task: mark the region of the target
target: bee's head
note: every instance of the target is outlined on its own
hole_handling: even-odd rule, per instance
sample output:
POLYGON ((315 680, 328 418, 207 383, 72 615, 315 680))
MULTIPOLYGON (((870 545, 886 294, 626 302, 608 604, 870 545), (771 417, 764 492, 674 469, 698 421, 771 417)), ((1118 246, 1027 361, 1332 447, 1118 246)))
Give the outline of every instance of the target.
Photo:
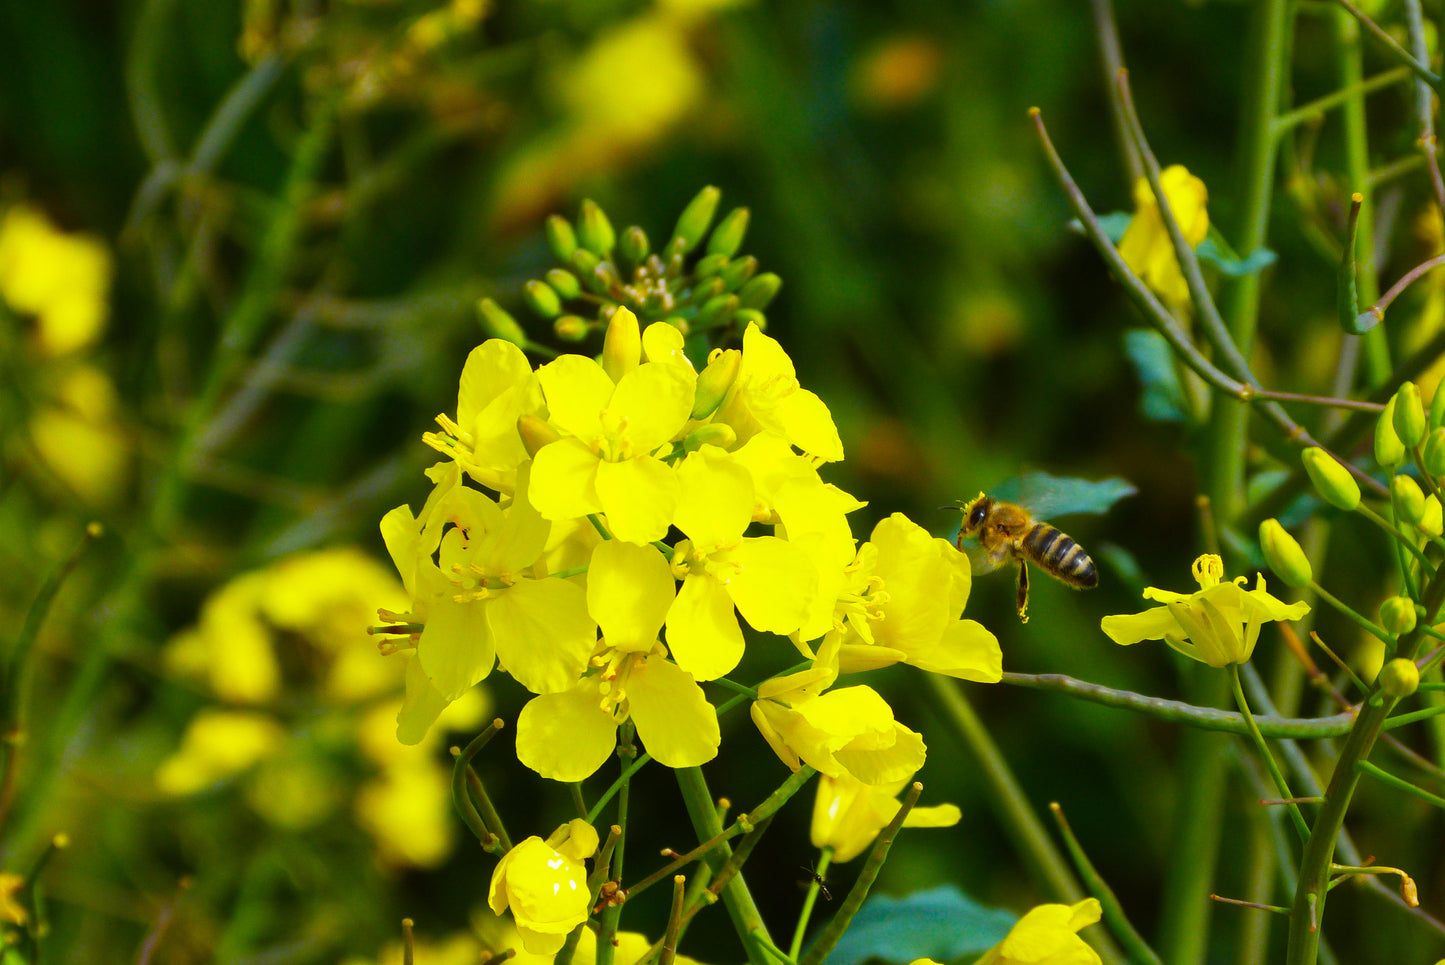
POLYGON ((962 534, 969 536, 977 535, 989 514, 994 501, 984 493, 980 493, 976 498, 961 507, 963 515, 962 534))

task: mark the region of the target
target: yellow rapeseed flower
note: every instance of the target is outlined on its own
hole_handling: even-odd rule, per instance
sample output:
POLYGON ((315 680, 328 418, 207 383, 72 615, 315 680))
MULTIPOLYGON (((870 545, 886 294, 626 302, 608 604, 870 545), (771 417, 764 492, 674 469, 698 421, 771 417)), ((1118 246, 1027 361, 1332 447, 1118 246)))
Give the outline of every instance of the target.
POLYGON ((174 795, 186 795, 194 793, 249 768, 274 751, 286 737, 283 728, 267 714, 249 711, 203 710, 190 721, 183 736, 180 749, 162 762, 156 773, 156 782, 161 791, 174 795))
POLYGON ((750 323, 744 334, 740 371, 712 420, 727 424, 734 429, 740 443, 765 430, 781 437, 816 459, 826 462, 843 460, 844 455, 842 443, 828 407, 816 394, 801 387, 792 361, 779 343, 765 333, 754 323, 750 323))
POLYGON ((1011 929, 1008 935, 979 959, 976 965, 1099 965, 1101 958, 1076 932, 1099 921, 1103 912, 1097 899, 1087 898, 1073 905, 1049 904, 1037 906, 1022 917, 1011 929))
POLYGON ((73 352, 92 344, 102 333, 108 310, 107 302, 112 268, 109 250, 93 237, 59 232, 42 212, 23 203, 10 208, 0 220, 0 298, 15 312, 36 317, 36 340, 41 353, 52 356, 73 352))
POLYGON ((523 840, 505 854, 494 870, 489 888, 488 905, 496 915, 510 909, 526 951, 536 954, 551 954, 560 950, 569 932, 587 919, 591 904, 585 859, 595 853, 598 843, 598 833, 583 821, 574 819, 549 838, 555 845, 535 836, 523 840))
MULTIPOLYGON (((866 785, 847 773, 836 776, 820 775, 815 800, 811 826, 811 841, 815 848, 832 848, 832 861, 839 863, 848 861, 862 853, 895 817, 901 805, 896 796, 913 776, 879 785, 866 785)), ((903 827, 951 827, 961 819, 961 812, 955 804, 915 807, 904 817, 903 827)))
MULTIPOLYGON (((1189 292, 1156 200, 1146 178, 1140 177, 1134 186, 1136 212, 1118 245, 1119 255, 1141 280, 1174 307, 1183 306, 1190 302, 1189 292)), ((1190 247, 1197 247, 1208 234, 1207 190, 1202 180, 1193 175, 1183 165, 1173 165, 1161 171, 1160 182, 1171 211, 1190 247)))
POLYGON ((544 406, 540 384, 522 350, 505 339, 491 339, 470 351, 460 378, 456 420, 440 414, 436 419, 443 432, 423 434, 425 443, 453 460, 478 483, 505 494, 514 493, 516 470, 528 457, 516 424, 521 416, 539 414, 544 406))
POLYGON ((1100 624, 1103 632, 1120 645, 1130 645, 1148 639, 1162 639, 1181 654, 1217 668, 1248 662, 1264 622, 1300 619, 1311 608, 1303 601, 1288 605, 1268 593, 1262 575, 1258 575, 1255 590, 1244 590, 1245 576, 1224 583, 1222 559, 1207 553, 1196 560, 1192 569, 1200 590, 1187 594, 1147 587, 1143 597, 1166 604, 1137 614, 1105 616, 1100 624))
POLYGON ((612 540, 598 544, 589 567, 587 595, 589 611, 602 629, 602 645, 590 663, 597 669, 566 692, 537 696, 523 708, 517 724, 517 753, 521 762, 549 779, 579 782, 592 774, 607 760, 616 745, 617 726, 630 718, 647 753, 667 767, 697 766, 715 757, 721 739, 716 714, 692 675, 669 660, 657 638, 674 597, 675 585, 667 562, 656 548, 612 540))
POLYGON ((667 643, 679 665, 700 680, 712 680, 733 670, 743 654, 744 642, 734 606, 754 629, 785 635, 800 629, 818 585, 817 567, 807 553, 794 544, 774 536, 743 537, 755 511, 754 488, 750 472, 723 449, 705 445, 687 456, 676 472, 682 486, 674 523, 689 538, 676 544, 672 572, 684 582, 666 617, 667 643))

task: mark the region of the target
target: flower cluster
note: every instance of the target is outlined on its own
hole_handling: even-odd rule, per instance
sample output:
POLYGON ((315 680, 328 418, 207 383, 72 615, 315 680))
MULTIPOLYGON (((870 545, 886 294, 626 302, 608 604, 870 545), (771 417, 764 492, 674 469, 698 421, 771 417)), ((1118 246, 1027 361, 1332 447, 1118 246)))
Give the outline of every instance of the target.
POLYGON ((643 329, 629 308, 617 307, 610 316, 601 359, 567 353, 533 370, 515 343, 495 338, 472 350, 461 377, 456 418, 443 415, 425 441, 448 458, 427 472, 435 487, 418 514, 400 506, 382 519, 382 534, 411 599, 407 611, 381 610, 390 649, 415 649, 417 669, 398 722, 402 740, 418 740, 438 712, 499 666, 535 695, 518 718, 518 758, 545 777, 573 782, 591 775, 613 753, 619 725, 630 720, 649 755, 669 767, 695 766, 715 757, 720 740, 716 713, 698 684, 730 674, 745 653, 745 628, 789 638, 813 667, 763 684, 752 716, 783 761, 874 784, 904 780, 924 762, 922 738, 898 722, 884 700, 866 685, 830 690, 839 673, 900 662, 973 680, 999 680, 1002 665, 996 639, 978 623, 960 619, 971 583, 967 557, 898 514, 878 524, 870 542, 857 546, 846 515, 864 505, 819 476, 820 465, 843 459, 843 446, 826 404, 799 384, 792 361, 755 323, 744 332, 741 349, 714 350, 700 372, 688 359, 681 330, 663 321, 643 329))
MULTIPOLYGON (((355 644, 368 602, 399 600, 402 588, 377 562, 357 549, 345 547, 291 556, 263 569, 242 574, 211 595, 203 605, 198 623, 175 636, 162 655, 168 672, 192 681, 225 705, 203 708, 188 721, 177 749, 162 760, 154 777, 160 792, 184 798, 237 778, 251 809, 273 826, 296 830, 318 827, 350 804, 354 823, 372 836, 388 865, 434 867, 451 854, 456 827, 451 815, 450 769, 436 761, 438 739, 418 748, 400 746, 391 735, 403 676, 416 676, 415 660, 403 656, 380 662, 355 644), (281 695, 289 694, 301 713, 282 715, 281 695), (354 784, 345 779, 348 772, 367 774, 354 784), (355 758, 355 765, 337 766, 345 758, 355 758)), ((446 724, 459 728, 476 727, 486 707, 482 693, 476 690, 450 708, 446 724)))

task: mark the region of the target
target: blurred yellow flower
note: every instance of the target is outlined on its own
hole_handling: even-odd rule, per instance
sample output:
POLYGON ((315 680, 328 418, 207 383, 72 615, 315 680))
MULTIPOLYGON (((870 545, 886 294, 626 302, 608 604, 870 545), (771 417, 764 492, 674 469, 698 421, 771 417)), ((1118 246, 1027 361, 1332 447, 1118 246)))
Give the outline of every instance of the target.
POLYGON ((557 841, 555 847, 534 835, 517 844, 503 857, 494 870, 489 890, 488 905, 498 916, 510 908, 524 947, 533 954, 550 954, 560 950, 568 933, 587 919, 591 904, 585 860, 595 853, 598 843, 597 832, 584 822, 574 819, 548 839, 557 841))
MULTIPOLYGON (((1135 184, 1135 214, 1118 245, 1119 255, 1141 280, 1176 309, 1190 304, 1189 292, 1156 200, 1147 180, 1141 177, 1135 184)), ((1202 180, 1194 176, 1183 165, 1173 165, 1161 171, 1160 182, 1171 211, 1190 247, 1197 247, 1208 234, 1207 190, 1202 180)))
POLYGON ((184 795, 194 793, 250 767, 275 750, 285 738, 285 730, 267 714, 249 711, 203 710, 190 721, 184 734, 180 749, 162 762, 155 775, 158 788, 167 794, 184 795))
POLYGON ((0 219, 0 297, 15 312, 36 317, 36 342, 43 355, 54 356, 76 351, 93 343, 103 330, 108 310, 107 302, 112 269, 110 252, 101 242, 87 235, 65 233, 57 230, 43 213, 26 204, 12 206, 0 219))
POLYGON ((1088 898, 1073 905, 1047 904, 1036 907, 1023 916, 1011 929, 1005 939, 978 959, 976 965, 1100 965, 1100 956, 1077 935, 1078 931, 1100 920, 1102 912, 1100 904, 1095 898, 1088 898))
POLYGON ((1268 593, 1262 575, 1257 574, 1256 589, 1244 590, 1245 576, 1223 583, 1223 564, 1219 556, 1204 554, 1194 561, 1193 574, 1201 589, 1187 594, 1147 587, 1143 597, 1166 604, 1137 614, 1105 616, 1100 623, 1103 632, 1120 645, 1130 645, 1148 639, 1162 639, 1179 653, 1217 668, 1249 661, 1263 623, 1299 619, 1311 609, 1305 602, 1286 604, 1268 593))
POLYGON ((852 66, 849 85, 853 98, 862 107, 878 110, 894 110, 909 107, 937 87, 943 62, 943 49, 937 39, 919 35, 905 35, 891 38, 876 44, 863 54, 852 66))
POLYGON ((115 504, 126 488, 130 456, 130 444, 117 417, 119 406, 114 387, 108 375, 91 364, 62 362, 54 373, 54 402, 36 409, 31 418, 29 430, 36 449, 45 463, 75 494, 92 506, 109 506, 115 504))
MULTIPOLYGON (((847 773, 836 776, 819 775, 811 826, 811 843, 817 848, 831 847, 833 863, 849 861, 863 852, 895 817, 901 805, 896 796, 913 776, 879 785, 866 785, 847 773)), ((955 804, 912 808, 904 818, 903 827, 951 827, 961 819, 961 812, 955 804)))

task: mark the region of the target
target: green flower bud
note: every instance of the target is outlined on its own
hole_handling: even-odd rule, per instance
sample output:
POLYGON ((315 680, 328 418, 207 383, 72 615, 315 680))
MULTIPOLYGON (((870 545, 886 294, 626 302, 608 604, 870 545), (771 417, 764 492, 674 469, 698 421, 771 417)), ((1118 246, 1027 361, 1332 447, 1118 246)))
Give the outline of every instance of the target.
POLYGON ((612 314, 608 324, 603 347, 603 369, 614 383, 620 382, 624 375, 638 367, 641 361, 642 345, 640 325, 634 313, 626 307, 618 307, 612 314))
POLYGON ((758 260, 752 256, 746 256, 729 263, 717 276, 722 279, 726 291, 735 292, 754 275, 758 266, 758 260))
POLYGON ((1435 495, 1431 494, 1425 499, 1425 513, 1421 520, 1415 524, 1420 531, 1431 537, 1439 536, 1445 533, 1445 517, 1442 517, 1442 507, 1440 501, 1435 495))
POLYGON ((684 441, 684 449, 689 452, 694 451, 706 444, 717 446, 729 451, 735 444, 737 440, 736 432, 732 427, 724 423, 710 423, 701 426, 687 435, 684 441))
POLYGON ((1413 525, 1423 521, 1426 513, 1426 501, 1424 493, 1413 477, 1406 475, 1396 475, 1391 479, 1390 488, 1392 500, 1399 520, 1413 525))
POLYGON ((554 331, 557 337, 565 341, 579 342, 586 338, 591 328, 588 320, 576 315, 569 314, 558 317, 554 322, 554 331))
POLYGON ((1259 534, 1260 546, 1266 562, 1285 584, 1292 587, 1308 586, 1312 580, 1312 567, 1297 541, 1287 533, 1277 519, 1269 518, 1260 523, 1259 534))
POLYGON ((567 300, 576 298, 580 295, 581 289, 580 283, 577 278, 572 272, 559 268, 555 268, 548 271, 544 276, 546 281, 558 294, 562 299, 567 300))
POLYGON ((569 263, 578 246, 575 232, 570 222, 562 216, 554 214, 548 217, 545 223, 545 229, 549 245, 556 259, 563 263, 569 263))
POLYGON ((1417 610, 1413 600, 1404 596, 1395 596, 1384 600, 1379 609, 1379 617, 1384 628, 1392 634, 1398 636, 1415 628, 1417 621, 1417 610))
POLYGON ((1375 461, 1383 468, 1393 468, 1403 463, 1405 456, 1405 449, 1395 430, 1393 422, 1396 397, 1392 396, 1377 421, 1374 444, 1375 461))
POLYGON ((578 230, 578 241, 583 248, 600 257, 609 257, 616 242, 616 234, 614 229, 602 208, 589 199, 582 199, 578 230))
POLYGON ((525 449, 530 456, 534 457, 544 446, 561 438, 560 433, 544 420, 533 414, 523 414, 518 419, 517 428, 525 449))
POLYGON ((1432 476, 1436 477, 1445 476, 1445 426, 1432 428, 1426 437, 1423 454, 1424 469, 1432 476))
POLYGON ((698 260, 694 268, 694 273, 697 278, 702 279, 708 278, 718 275, 730 262, 729 256, 720 254, 707 255, 698 260))
POLYGON ((1407 448, 1419 445, 1424 439, 1427 429, 1426 420, 1418 387, 1414 382, 1406 381, 1400 386, 1395 395, 1396 402, 1392 421, 1398 438, 1407 448))
POLYGON ((557 292, 544 282, 533 279, 526 282, 524 286, 524 299, 532 310, 541 317, 550 319, 560 314, 562 309, 561 300, 557 292))
POLYGON ((1410 696, 1417 690, 1419 683, 1419 671, 1414 662, 1406 658, 1400 657, 1389 661, 1381 670, 1377 678, 1381 691, 1392 697, 1401 698, 1410 696))
POLYGON ((634 266, 642 264, 647 258, 651 250, 648 238, 644 230, 638 226, 631 226, 624 231, 619 242, 619 251, 623 258, 629 263, 634 266))
POLYGON ((678 250, 683 253, 691 252, 706 234, 715 215, 721 196, 721 191, 717 187, 707 186, 700 191, 687 205, 679 217, 673 232, 673 240, 679 243, 678 250))
POLYGON ((1428 424, 1431 429, 1445 426, 1445 379, 1441 379, 1437 386, 1433 397, 1428 415, 1428 424))
POLYGON ((588 277, 601 262, 601 258, 584 248, 577 248, 570 257, 568 263, 573 270, 585 284, 588 277))
POLYGON ((479 299, 476 308, 481 326, 488 335, 506 340, 521 347, 525 346, 527 340, 524 330, 511 314, 506 311, 494 300, 490 297, 479 299))
POLYGON ((750 214, 747 208, 740 207, 734 209, 725 216, 710 236, 706 250, 708 254, 722 254, 731 259, 740 248, 747 230, 750 214))
POLYGON ((758 276, 752 279, 740 289, 738 293, 742 307, 756 309, 763 309, 772 301, 782 286, 782 280, 777 274, 769 272, 758 276))
POLYGON ((739 298, 735 295, 718 295, 708 300, 699 311, 697 316, 696 325, 699 329, 706 329, 716 327, 721 324, 733 314, 739 308, 739 298))
POLYGON ((691 413, 691 419, 701 419, 710 416, 722 402, 735 380, 741 366, 741 352, 735 349, 719 350, 713 352, 706 367, 698 376, 695 388, 695 401, 691 413))
POLYGON ((1351 511, 1357 507, 1361 498, 1359 486, 1348 469, 1322 448, 1312 447, 1303 451, 1302 460, 1307 473, 1317 493, 1328 503, 1341 509, 1351 511))
POLYGON ((756 324, 760 331, 767 331, 767 320, 765 315, 756 309, 744 308, 734 313, 733 320, 735 327, 744 330, 751 324, 756 324))

